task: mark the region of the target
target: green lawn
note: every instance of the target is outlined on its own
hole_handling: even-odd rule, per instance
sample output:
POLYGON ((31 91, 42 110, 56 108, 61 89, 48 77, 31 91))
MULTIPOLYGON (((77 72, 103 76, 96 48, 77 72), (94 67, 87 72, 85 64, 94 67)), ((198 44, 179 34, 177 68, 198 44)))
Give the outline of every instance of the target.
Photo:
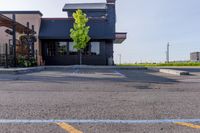
POLYGON ((139 66, 152 67, 167 66, 200 66, 200 62, 172 62, 168 63, 140 63, 130 64, 132 63, 128 64, 121 64, 118 66, 139 66))

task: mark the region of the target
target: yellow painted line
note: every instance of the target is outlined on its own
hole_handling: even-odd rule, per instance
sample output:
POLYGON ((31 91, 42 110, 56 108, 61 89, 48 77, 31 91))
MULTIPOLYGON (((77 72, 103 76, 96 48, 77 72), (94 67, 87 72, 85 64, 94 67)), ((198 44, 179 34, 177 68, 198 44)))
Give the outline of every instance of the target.
POLYGON ((200 129, 200 126, 199 125, 195 125, 190 123, 178 122, 176 123, 175 124, 188 127, 198 129, 200 129))
POLYGON ((56 124, 66 131, 70 133, 83 133, 83 132, 66 123, 62 123, 64 122, 60 123, 56 123, 56 124))

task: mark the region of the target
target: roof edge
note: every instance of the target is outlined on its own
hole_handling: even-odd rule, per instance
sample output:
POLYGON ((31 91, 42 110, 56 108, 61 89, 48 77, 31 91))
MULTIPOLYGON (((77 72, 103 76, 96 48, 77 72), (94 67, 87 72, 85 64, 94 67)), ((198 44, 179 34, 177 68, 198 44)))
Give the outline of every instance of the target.
MULTIPOLYGON (((98 2, 100 3, 66 3, 63 8, 62 11, 64 12, 69 11, 73 11, 79 9, 79 8, 78 8, 66 9, 66 5, 91 5, 89 6, 97 4, 107 5, 107 3, 101 2, 102 3, 98 2)), ((80 7, 81 10, 93 11, 97 11, 95 10, 100 11, 104 11, 107 10, 102 8, 90 9, 91 8, 85 9, 81 9, 80 7)))
POLYGON ((14 11, 0 11, 1 14, 14 14, 12 13, 17 14, 40 14, 38 15, 43 16, 43 14, 38 10, 34 10, 30 11, 32 10, 28 11, 18 11, 12 10, 14 11))
MULTIPOLYGON (((74 20, 74 18, 73 17, 63 18, 51 18, 45 17, 41 19, 44 20, 56 20, 54 21, 59 20, 74 20)), ((105 21, 106 19, 107 18, 95 17, 88 17, 89 21, 92 20, 101 20, 105 21)))

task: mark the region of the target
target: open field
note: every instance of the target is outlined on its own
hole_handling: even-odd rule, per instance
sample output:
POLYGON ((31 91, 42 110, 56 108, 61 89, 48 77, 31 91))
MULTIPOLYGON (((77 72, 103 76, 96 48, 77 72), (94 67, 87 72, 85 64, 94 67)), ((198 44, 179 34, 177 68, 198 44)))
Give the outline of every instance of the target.
POLYGON ((195 66, 193 67, 199 66, 200 68, 200 62, 172 62, 168 63, 136 63, 130 64, 132 63, 128 64, 121 64, 118 66, 140 66, 151 67, 155 67, 170 66, 191 66, 189 67, 195 66))

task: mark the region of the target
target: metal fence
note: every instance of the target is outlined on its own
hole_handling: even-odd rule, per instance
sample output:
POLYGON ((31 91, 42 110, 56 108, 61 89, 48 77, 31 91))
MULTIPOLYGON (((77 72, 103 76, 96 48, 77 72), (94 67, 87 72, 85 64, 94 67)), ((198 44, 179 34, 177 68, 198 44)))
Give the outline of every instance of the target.
POLYGON ((13 47, 11 45, 7 44, 0 44, 0 67, 8 67, 13 65, 13 47))

